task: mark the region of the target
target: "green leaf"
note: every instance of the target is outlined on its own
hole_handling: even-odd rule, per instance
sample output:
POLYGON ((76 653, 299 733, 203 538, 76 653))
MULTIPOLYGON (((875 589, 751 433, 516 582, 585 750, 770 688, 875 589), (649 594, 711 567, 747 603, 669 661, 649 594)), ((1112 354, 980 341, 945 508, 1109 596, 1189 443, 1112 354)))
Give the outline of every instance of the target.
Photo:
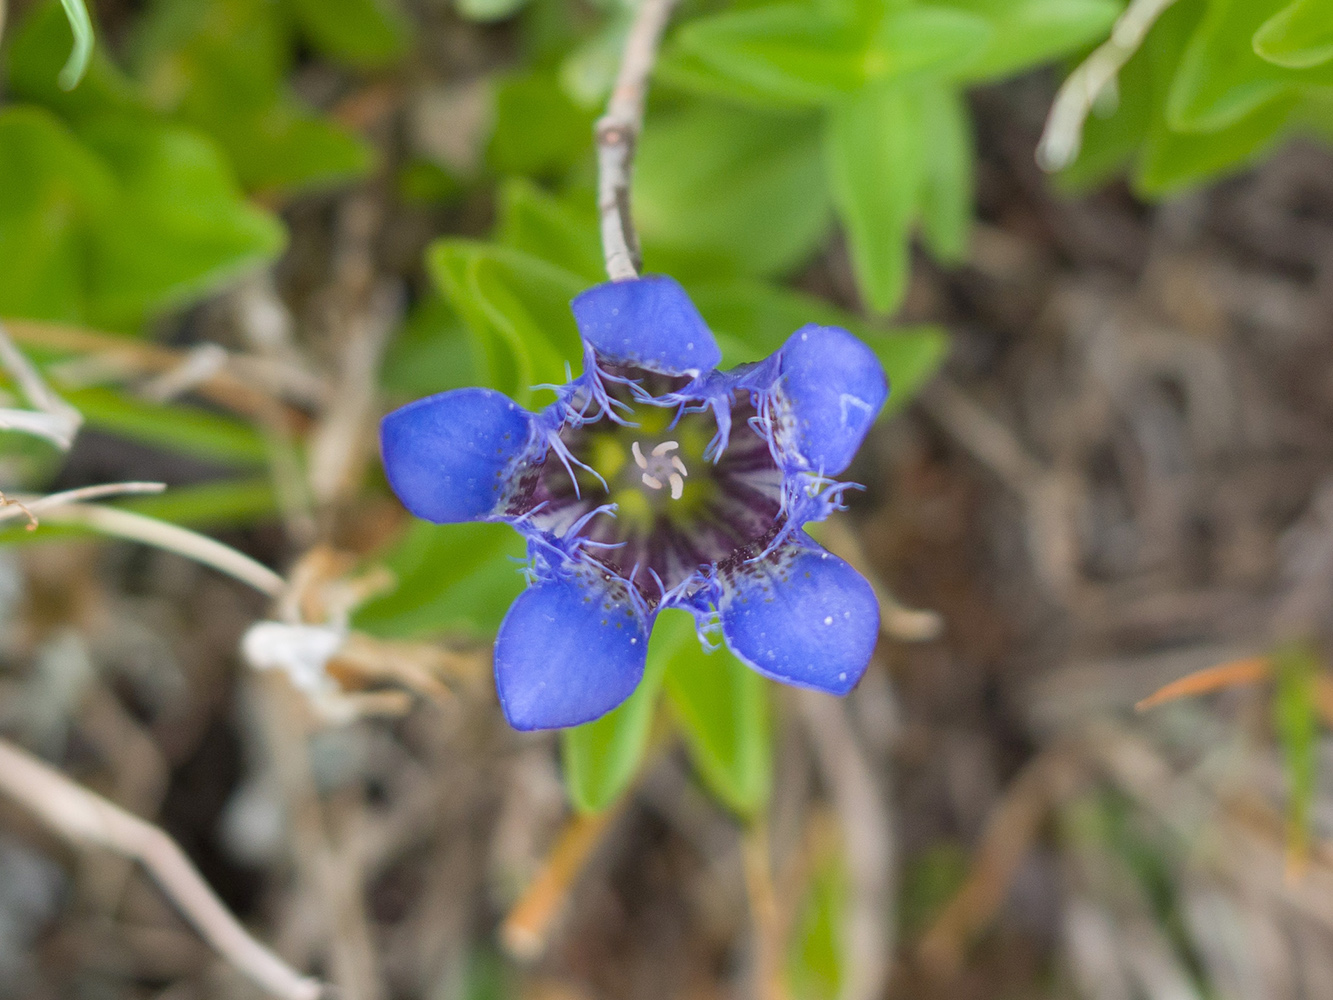
POLYGON ((94 45, 94 35, 91 20, 83 0, 61 0, 73 37, 73 48, 67 61, 59 75, 59 85, 66 90, 72 90, 81 80, 89 65, 94 45))
POLYGON ((906 89, 883 85, 868 89, 833 109, 824 146, 834 202, 845 230, 857 284, 869 308, 886 314, 898 306, 905 291, 910 264, 910 237, 924 174, 924 129, 919 117, 919 106, 906 89))
POLYGON ((581 344, 569 307, 570 300, 588 284, 578 276, 531 255, 503 246, 459 239, 442 239, 432 244, 427 253, 428 268, 438 287, 443 291, 473 336, 474 357, 481 383, 506 393, 523 405, 529 405, 537 385, 564 384, 568 365, 582 358, 581 344))
POLYGON ((668 701, 683 732, 694 763, 704 783, 720 801, 741 816, 752 816, 766 804, 771 788, 772 771, 769 692, 768 683, 723 646, 707 652, 696 639, 682 643, 668 664, 664 681, 668 701))
POLYGON ((996 80, 1075 52, 1081 47, 1102 40, 1123 8, 1116 0, 945 0, 948 6, 985 19, 993 29, 988 43, 975 60, 969 61, 959 74, 959 78, 970 82, 996 80))
POLYGON ((373 68, 391 63, 405 51, 411 28, 402 13, 385 0, 290 0, 300 25, 315 47, 330 57, 358 66, 373 68))
POLYGON ((1289 849, 1293 857, 1303 857, 1308 850, 1312 809, 1316 787, 1318 722, 1316 683, 1320 665, 1316 651, 1307 644, 1291 644, 1278 649, 1273 656, 1276 685, 1274 701, 1274 725, 1283 753, 1288 786, 1288 827, 1289 849))
POLYGON ((1186 47, 1167 98, 1167 119, 1173 130, 1193 132, 1212 132, 1232 125, 1284 94, 1292 85, 1333 84, 1333 64, 1302 70, 1287 69, 1263 60, 1255 52, 1253 36, 1281 4, 1282 0, 1212 0, 1186 47))
POLYGON ((553 71, 535 71, 507 76, 497 82, 495 93, 495 124, 488 150, 489 163, 499 172, 539 175, 562 172, 591 153, 596 110, 575 104, 561 88, 553 71))
POLYGON ((88 144, 103 156, 121 183, 121 196, 95 233, 90 314, 95 321, 115 325, 135 321, 145 310, 176 304, 202 294, 279 255, 285 244, 285 230, 273 216, 247 203, 216 147, 207 138, 184 129, 158 125, 148 120, 109 116, 87 124, 81 131, 88 144))
POLYGON ((892 391, 881 417, 903 408, 942 362, 948 350, 948 335, 939 327, 925 326, 884 330, 873 326, 819 298, 753 280, 733 280, 718 282, 691 282, 686 288, 723 347, 723 364, 728 366, 757 361, 776 351, 795 330, 808 323, 840 326, 856 334, 872 348, 887 373, 892 391))
POLYGON ((34 107, 12 106, 0 112, 0 262, 0 314, 75 322, 86 316, 90 244, 95 228, 106 218, 117 197, 117 185, 108 167, 50 113, 34 107))
POLYGON ((904 408, 911 401, 944 361, 949 349, 948 335, 943 329, 929 324, 883 332, 867 331, 860 334, 877 356, 889 377, 891 393, 881 414, 881 419, 904 408))
POLYGON ((1333 6, 1325 0, 1294 0, 1290 4, 1278 11, 1257 29, 1252 40, 1255 53, 1264 59, 1279 66, 1292 69, 1303 69, 1316 66, 1333 59, 1333 6))
POLYGON ((846 943, 843 925, 846 914, 847 891, 845 866, 842 857, 835 855, 825 861, 813 879, 807 897, 803 902, 787 960, 788 983, 793 1000, 835 1000, 840 994, 844 976, 844 961, 846 943))
POLYGON ((430 294, 415 305, 387 350, 381 373, 381 383, 386 392, 401 398, 408 399, 477 384, 477 379, 470 338, 457 314, 438 295, 430 294))
POLYGON ((899 893, 898 908, 901 931, 906 938, 913 939, 927 930, 948 902, 953 899, 965 882, 972 866, 972 860, 967 850, 956 842, 944 840, 932 844, 921 853, 905 860, 899 893))
POLYGON ((478 523, 438 525, 414 520, 401 538, 381 557, 397 579, 397 589, 366 604, 353 615, 357 627, 386 638, 417 639, 459 632, 478 637, 493 636, 509 606, 525 586, 519 568, 526 552, 521 537, 506 524, 478 523))
POLYGON ((649 269, 672 273, 683 280, 692 275, 746 274, 763 276, 786 272, 813 254, 825 236, 830 219, 829 203, 819 147, 818 116, 762 113, 733 107, 692 105, 674 114, 655 117, 645 131, 635 168, 634 212, 649 269))
POLYGON ((761 360, 780 348, 791 334, 808 323, 841 326, 864 337, 868 328, 858 317, 837 308, 825 300, 753 279, 733 279, 724 281, 698 281, 687 284, 687 290, 722 346, 724 366, 729 367, 761 360))
POLYGON ((689 22, 676 33, 677 45, 722 73, 778 98, 798 103, 820 104, 865 85, 865 63, 871 42, 867 26, 823 12, 811 5, 792 3, 721 13, 689 22))
POLYGON ((943 74, 976 56, 991 36, 986 21, 950 7, 925 5, 893 6, 880 22, 841 16, 810 4, 785 3, 713 15, 687 23, 676 35, 679 48, 712 67, 717 72, 777 99, 799 104, 825 104, 855 92, 869 83, 930 73, 943 74))
POLYGON ((593 284, 604 279, 604 265, 597 219, 590 199, 584 212, 580 206, 556 199, 529 181, 513 177, 500 188, 496 235, 499 242, 560 266, 593 284))
POLYGON ((1281 131, 1299 98, 1293 93, 1279 93, 1225 127, 1206 134, 1181 134, 1173 129, 1167 108, 1180 78, 1178 68, 1203 13, 1203 3, 1180 0, 1162 16, 1144 44, 1150 61, 1155 112, 1138 162, 1134 179, 1136 190, 1148 197, 1160 197, 1230 170, 1239 169, 1257 157, 1281 131))
POLYGON ((268 452, 264 438, 249 424, 199 408, 178 404, 158 404, 132 398, 102 386, 62 391, 62 395, 81 412, 90 426, 132 440, 182 453, 198 459, 232 465, 251 466, 266 464, 268 452))
POLYGON ((972 126, 965 99, 961 91, 941 86, 922 88, 917 94, 923 133, 924 169, 920 204, 922 229, 926 244, 937 259, 947 263, 959 263, 966 258, 973 211, 973 167, 972 126))
POLYGON ((455 8, 462 17, 468 20, 483 22, 492 22, 507 19, 520 11, 531 0, 455 0, 455 8))
POLYGON ((278 501, 269 477, 252 479, 227 479, 170 488, 161 494, 129 498, 116 502, 115 506, 171 523, 212 529, 248 525, 270 518, 278 512, 278 501))
POLYGON ((11 96, 40 103, 68 118, 92 111, 130 108, 140 104, 130 83, 99 49, 92 53, 79 85, 71 90, 58 83, 59 66, 76 43, 69 20, 56 0, 48 0, 35 6, 6 38, 8 49, 5 69, 11 96))
POLYGON ((651 633, 643 681, 625 703, 594 722, 561 731, 565 786, 575 808, 584 813, 598 812, 612 806, 637 775, 646 750, 663 677, 669 663, 687 643, 697 644, 693 616, 681 609, 662 611, 651 633))
POLYGON ((370 147, 349 131, 307 109, 289 90, 285 81, 291 63, 294 43, 290 27, 278 5, 268 0, 155 0, 147 15, 138 22, 134 43, 134 68, 153 106, 212 136, 226 150, 244 187, 251 190, 291 190, 323 187, 364 175, 373 167, 374 155, 370 147))

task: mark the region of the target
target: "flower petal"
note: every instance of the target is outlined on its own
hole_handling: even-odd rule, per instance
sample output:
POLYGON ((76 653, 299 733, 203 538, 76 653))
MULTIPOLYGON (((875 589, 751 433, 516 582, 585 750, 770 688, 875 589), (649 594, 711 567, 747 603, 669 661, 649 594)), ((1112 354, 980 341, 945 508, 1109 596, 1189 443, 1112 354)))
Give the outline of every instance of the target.
POLYGON ((653 275, 633 280, 605 283, 589 289, 573 299, 572 307, 582 338, 607 359, 673 375, 696 375, 716 367, 721 359, 720 349, 702 317, 684 290, 673 278, 653 275))
POLYGON ((480 388, 464 388, 420 399, 386 415, 380 429, 382 459, 390 485, 404 505, 416 516, 439 523, 469 521, 499 512, 515 466, 534 448, 532 415, 498 392, 480 388))
POLYGON ((643 676, 650 624, 630 600, 622 584, 608 585, 599 574, 578 566, 571 571, 534 585, 517 598, 501 626, 495 645, 495 676, 500 703, 511 726, 520 730, 562 728, 592 721, 619 705, 634 691, 643 676))
POLYGON ((782 682, 839 695, 846 694, 860 680, 874 649, 879 629, 878 602, 868 582, 847 563, 829 553, 803 535, 761 559, 747 563, 725 575, 719 610, 724 638, 732 651, 763 675, 782 682))
POLYGON ((842 328, 808 325, 794 332, 780 351, 781 365, 780 394, 789 406, 788 420, 782 423, 779 445, 800 457, 807 467, 831 476, 842 472, 850 463, 888 395, 888 383, 881 365, 869 347, 842 328))

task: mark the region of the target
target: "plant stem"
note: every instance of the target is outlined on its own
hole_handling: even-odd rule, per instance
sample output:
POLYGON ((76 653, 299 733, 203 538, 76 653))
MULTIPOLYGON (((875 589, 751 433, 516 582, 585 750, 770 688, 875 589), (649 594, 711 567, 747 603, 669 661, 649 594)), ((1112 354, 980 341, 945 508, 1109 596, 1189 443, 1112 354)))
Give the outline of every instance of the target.
POLYGON ((661 38, 676 0, 641 0, 627 38, 618 75, 605 114, 596 124, 599 181, 598 196, 601 234, 607 273, 614 282, 638 278, 641 263, 638 241, 631 218, 630 187, 633 158, 643 120, 647 81, 656 59, 661 38))

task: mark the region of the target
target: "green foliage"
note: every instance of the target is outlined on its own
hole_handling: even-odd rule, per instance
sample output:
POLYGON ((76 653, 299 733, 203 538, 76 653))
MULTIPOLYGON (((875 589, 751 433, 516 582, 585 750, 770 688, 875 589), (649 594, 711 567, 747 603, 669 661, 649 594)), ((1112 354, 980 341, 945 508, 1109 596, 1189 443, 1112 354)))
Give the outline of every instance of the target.
POLYGON ((754 816, 767 802, 772 782, 770 684, 734 656, 725 646, 706 651, 696 639, 683 643, 668 666, 664 682, 667 701, 681 729, 696 768, 705 785, 722 802, 742 817, 754 816))
POLYGON ((696 103, 674 113, 658 116, 644 135, 636 165, 633 204, 647 268, 671 273, 684 281, 695 275, 720 273, 765 276, 785 272, 812 256, 825 238, 831 219, 819 148, 818 118, 809 114, 782 114, 696 103))
POLYGON ((943 840, 932 844, 922 852, 905 860, 898 901, 900 925, 904 937, 915 938, 924 933, 946 905, 962 887, 968 875, 972 862, 967 850, 955 841, 943 840))
POLYGON ((92 22, 83 0, 60 0, 73 36, 73 44, 69 58, 60 72, 58 79, 62 89, 71 90, 78 84, 88 67, 93 50, 94 38, 92 22))
MULTIPOLYGON (((824 251, 835 224, 844 236, 861 301, 876 318, 893 313, 908 287, 915 240, 944 264, 966 259, 973 208, 974 150, 966 90, 1082 54, 1105 39, 1125 4, 1116 0, 742 0, 687 9, 668 38, 634 169, 633 207, 648 269, 679 277, 716 333, 728 366, 763 359, 805 322, 846 326, 874 348, 893 384, 887 413, 904 406, 944 358, 948 340, 939 328, 892 328, 780 284, 824 251)), ((370 144, 296 95, 294 70, 333 60, 345 82, 367 72, 409 79, 413 27, 396 0, 148 0, 117 28, 117 55, 93 45, 92 24, 82 0, 45 0, 4 40, 8 103, 0 116, 0 312, 136 332, 165 311, 185 307, 280 254, 286 236, 277 216, 246 199, 260 193, 266 205, 368 176, 378 166, 370 144)), ((454 0, 462 16, 484 22, 516 17, 506 44, 514 59, 486 81, 494 104, 483 169, 460 177, 417 153, 395 162, 388 183, 418 209, 445 202, 471 220, 496 210, 490 239, 477 239, 471 221, 427 250, 427 288, 388 350, 380 387, 394 401, 475 383, 493 387, 534 408, 583 361, 568 301, 604 276, 593 189, 592 126, 613 76, 635 4, 626 0, 572 6, 557 0, 454 0)), ((1120 74, 1115 112, 1088 121, 1082 155, 1064 179, 1085 185, 1127 168, 1137 191, 1158 198, 1247 164, 1295 127, 1333 131, 1333 6, 1327 0, 1178 0, 1120 74)), ((562 737, 570 797, 581 811, 606 809, 636 776, 657 718, 675 720, 707 788, 743 818, 762 808, 771 784, 769 685, 726 650, 704 651, 687 614, 665 613, 651 640, 646 683, 620 710, 562 737)), ((399 585, 358 612, 357 625, 387 637, 490 636, 522 584, 523 542, 504 525, 411 525, 383 554, 399 585)), ((268 461, 268 444, 252 425, 199 407, 145 403, 100 386, 68 393, 95 428, 247 471, 268 461)), ((834 996, 839 989, 840 878, 835 865, 817 878, 788 967, 797 996, 834 996)), ((125 502, 172 521, 227 525, 273 515, 272 489, 242 478, 125 502)), ((1307 823, 1313 761, 1308 675, 1292 667, 1279 682, 1276 719, 1292 777, 1293 825, 1307 823)), ((928 860, 925 881, 948 882, 956 873, 949 858, 928 860)))
POLYGON ((1306 69, 1333 60, 1333 7, 1321 0, 1293 0, 1290 4, 1275 13, 1257 29, 1253 37, 1254 51, 1262 58, 1277 65, 1292 69, 1306 69))
POLYGON ((825 860, 816 873, 800 911, 787 959, 787 980, 792 997, 796 1000, 834 1000, 839 996, 844 978, 845 937, 842 927, 847 898, 845 865, 841 856, 835 854, 825 860))
POLYGON ((81 412, 90 426, 133 440, 202 459, 235 466, 257 466, 266 463, 267 448, 263 438, 250 424, 199 408, 176 404, 161 404, 146 402, 100 386, 64 392, 65 398, 81 412))
POLYGON ((1107 120, 1089 120, 1079 161, 1067 172, 1067 180, 1079 187, 1098 182, 1126 165, 1135 188, 1147 197, 1161 197, 1247 166, 1287 130, 1300 126, 1309 101, 1333 84, 1333 13, 1327 4, 1268 0, 1181 0, 1165 12, 1119 77, 1119 107, 1107 120))
POLYGON ((370 148, 342 127, 308 109, 291 92, 286 79, 295 58, 295 23, 305 28, 312 42, 335 56, 362 64, 376 64, 399 50, 404 28, 374 0, 340 0, 335 4, 291 0, 291 6, 262 0, 154 0, 134 40, 133 69, 152 107, 210 135, 228 152, 244 185, 250 190, 281 191, 325 186, 361 176, 373 166, 370 148), (334 25, 333 10, 355 13, 358 30, 350 22, 334 25))
POLYGON ((412 639, 458 633, 480 637, 494 634, 508 606, 524 587, 520 567, 525 554, 520 536, 505 524, 461 524, 437 525, 415 520, 401 538, 379 557, 396 577, 397 588, 360 608, 354 619, 357 626, 382 637, 412 639))
POLYGON ((1320 664, 1317 652, 1306 644, 1293 644, 1281 648, 1272 656, 1276 685, 1273 705, 1275 730, 1283 752, 1287 781, 1289 848, 1293 857, 1303 858, 1308 850, 1312 809, 1316 790, 1318 719, 1316 685, 1320 664))
POLYGON ((598 720, 562 731, 562 754, 566 788, 574 807, 585 813, 598 812, 613 805, 637 775, 647 748, 664 675, 670 665, 689 644, 697 644, 692 616, 680 609, 662 612, 650 638, 643 681, 626 702, 598 720))
POLYGON ((390 64, 406 50, 410 28, 401 12, 391 5, 391 0, 291 0, 292 9, 305 36, 322 52, 331 57, 356 66, 377 67, 390 64))
POLYGON ((432 275, 462 318, 472 336, 473 355, 480 383, 499 389, 525 405, 531 405, 535 385, 564 383, 567 362, 580 356, 578 335, 567 302, 586 286, 580 278, 556 265, 508 247, 460 239, 446 239, 433 244, 427 260, 432 275))
MULTIPOLYGON (((722 228, 734 246, 723 256, 752 262, 743 273, 774 274, 789 270, 819 243, 823 230, 813 214, 831 202, 844 229, 862 299, 874 312, 891 313, 902 301, 910 265, 912 236, 920 225, 929 250, 946 263, 964 257, 972 210, 971 133, 961 89, 969 84, 1002 77, 1078 49, 1106 31, 1120 8, 1111 0, 955 0, 949 3, 774 4, 712 14, 682 25, 663 70, 666 80, 709 97, 751 105, 751 110, 724 113, 762 136, 776 131, 755 108, 798 107, 823 120, 804 143, 822 145, 823 174, 812 168, 790 184, 804 187, 805 197, 783 198, 775 190, 753 198, 765 208, 752 216, 810 241, 774 244, 768 230, 708 213, 700 224, 722 228)), ((719 145, 716 136, 739 129, 724 122, 692 133, 693 142, 658 140, 673 153, 675 170, 663 172, 668 178, 687 177, 694 149, 719 145)), ((730 139, 739 163, 730 172, 753 178, 757 164, 774 159, 758 153, 740 161, 743 143, 730 139)), ((690 252, 715 251, 717 238, 685 241, 690 252)), ((671 225, 684 230, 691 218, 672 204, 671 225)), ((715 186, 701 184, 687 194, 696 203, 715 186)), ((691 112, 698 119, 725 114, 707 107, 691 112)), ((646 218, 652 218, 652 203, 644 200, 646 218)))
POLYGON ((549 70, 507 74, 497 83, 495 95, 495 127, 490 140, 488 159, 496 171, 502 174, 548 175, 567 170, 591 149, 595 111, 574 102, 560 86, 555 74, 549 70))
POLYGON ((278 255, 285 238, 277 221, 243 201, 219 152, 204 137, 170 126, 108 114, 86 119, 78 135, 48 112, 32 106, 14 106, 0 112, 0 252, 7 264, 0 272, 0 313, 38 318, 84 321, 132 329, 147 313, 215 288, 236 274, 278 255))

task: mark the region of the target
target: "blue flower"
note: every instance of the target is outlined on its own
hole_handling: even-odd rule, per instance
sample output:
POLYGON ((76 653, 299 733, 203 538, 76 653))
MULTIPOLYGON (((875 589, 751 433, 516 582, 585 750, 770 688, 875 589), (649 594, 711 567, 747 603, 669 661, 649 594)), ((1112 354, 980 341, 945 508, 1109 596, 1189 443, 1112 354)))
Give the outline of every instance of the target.
POLYGON ((597 718, 626 700, 641 680, 652 623, 663 608, 686 608, 696 616, 701 636, 718 634, 734 654, 763 675, 792 685, 845 695, 865 671, 879 631, 878 605, 870 585, 845 562, 822 549, 801 528, 841 508, 844 485, 832 479, 847 467, 888 395, 886 377, 870 349, 842 328, 809 325, 797 330, 775 354, 760 362, 718 372, 721 350, 682 287, 667 277, 647 277, 593 287, 571 305, 584 343, 584 374, 557 389, 557 402, 534 414, 493 390, 468 387, 409 403, 385 417, 381 430, 382 456, 390 484, 409 511, 432 522, 506 521, 529 540, 529 585, 510 608, 495 642, 495 671, 499 698, 510 724, 521 730, 573 726, 597 718))

